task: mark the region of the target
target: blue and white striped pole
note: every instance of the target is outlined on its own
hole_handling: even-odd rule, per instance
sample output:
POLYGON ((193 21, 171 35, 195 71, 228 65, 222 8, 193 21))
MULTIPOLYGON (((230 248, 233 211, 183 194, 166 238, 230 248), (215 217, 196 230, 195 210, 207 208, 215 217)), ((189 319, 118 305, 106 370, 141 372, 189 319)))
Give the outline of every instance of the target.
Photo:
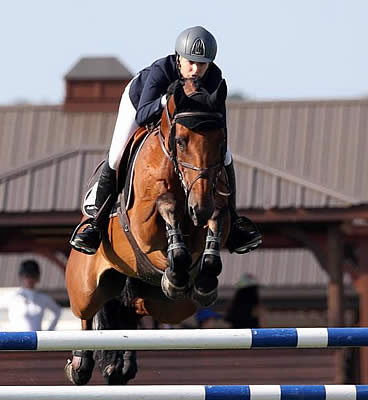
POLYGON ((368 328, 272 328, 268 329, 216 329, 202 330, 198 329, 188 330, 140 330, 134 331, 130 330, 88 331, 49 331, 27 332, 0 332, 0 350, 32 350, 36 351, 83 350, 113 350, 117 349, 130 350, 171 350, 194 349, 240 349, 263 348, 317 348, 340 347, 355 347, 368 346, 368 328))
POLYGON ((175 385, 161 386, 156 386, 89 386, 83 387, 63 386, 21 386, 17 387, 5 386, 0 387, 0 400, 95 400, 99 399, 110 400, 368 400, 368 385, 329 385, 307 386, 267 385, 216 386, 192 385, 179 386, 175 385))

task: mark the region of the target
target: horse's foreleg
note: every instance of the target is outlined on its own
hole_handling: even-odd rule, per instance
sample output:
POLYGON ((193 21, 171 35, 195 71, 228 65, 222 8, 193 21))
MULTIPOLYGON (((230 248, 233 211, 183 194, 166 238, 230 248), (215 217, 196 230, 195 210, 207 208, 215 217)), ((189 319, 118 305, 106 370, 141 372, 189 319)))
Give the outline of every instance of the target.
MULTIPOLYGON (((95 363, 93 357, 93 351, 83 350, 77 350, 72 352, 72 360, 68 360, 65 366, 64 370, 67 378, 73 383, 77 385, 83 385, 88 383, 91 377, 95 363)), ((88 320, 81 320, 82 330, 92 330, 92 324, 93 320, 92 319, 88 320)))
POLYGON ((194 300, 201 304, 203 306, 208 306, 214 303, 217 299, 218 277, 222 270, 222 265, 220 253, 222 232, 223 228, 224 216, 227 210, 223 208, 222 210, 216 209, 208 223, 208 228, 207 232, 205 249, 201 258, 199 272, 195 280, 192 296, 194 300))
MULTIPOLYGON (((112 350, 97 350, 95 353, 95 358, 100 368, 106 383, 110 385, 123 385, 135 377, 137 370, 136 355, 136 351, 112 350)), ((107 302, 101 310, 96 314, 95 319, 96 329, 137 329, 137 325, 139 317, 136 313, 134 308, 125 306, 119 298, 117 298, 107 302)))
POLYGON ((167 252, 168 262, 168 267, 165 271, 162 278, 161 285, 162 289, 166 296, 172 299, 177 299, 187 297, 190 290, 189 283, 189 271, 192 261, 191 255, 185 245, 180 227, 176 210, 176 202, 173 193, 165 193, 159 197, 156 203, 157 204, 157 208, 166 225, 166 233, 168 244, 167 252))

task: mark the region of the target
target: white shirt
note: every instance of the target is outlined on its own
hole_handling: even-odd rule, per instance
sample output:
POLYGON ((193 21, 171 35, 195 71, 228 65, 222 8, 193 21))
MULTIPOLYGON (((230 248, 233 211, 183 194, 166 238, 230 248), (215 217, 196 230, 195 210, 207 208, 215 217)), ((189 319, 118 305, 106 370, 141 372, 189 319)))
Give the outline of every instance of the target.
POLYGON ((53 316, 50 324, 47 330, 54 330, 60 316, 61 310, 59 306, 52 298, 45 294, 41 293, 34 289, 18 288, 8 299, 8 316, 10 324, 10 329, 14 331, 40 331, 42 328, 42 322, 44 315, 46 309, 50 310, 53 316))

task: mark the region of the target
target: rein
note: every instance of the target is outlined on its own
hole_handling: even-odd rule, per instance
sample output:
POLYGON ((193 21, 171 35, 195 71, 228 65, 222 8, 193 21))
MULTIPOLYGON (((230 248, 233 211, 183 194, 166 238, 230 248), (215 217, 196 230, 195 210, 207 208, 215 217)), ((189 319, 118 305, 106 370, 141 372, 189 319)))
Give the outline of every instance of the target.
POLYGON ((162 133, 161 126, 159 128, 158 137, 159 135, 160 144, 164 154, 170 160, 174 166, 174 171, 178 176, 186 196, 187 199, 196 181, 200 179, 209 179, 209 171, 215 169, 217 172, 213 184, 213 189, 216 190, 217 181, 221 173, 222 168, 224 164, 224 157, 219 163, 203 168, 194 165, 183 161, 177 158, 175 129, 175 125, 183 118, 194 117, 194 118, 201 117, 206 117, 212 120, 218 120, 222 119, 222 114, 217 112, 205 112, 201 111, 185 112, 178 113, 171 117, 169 113, 167 105, 165 105, 165 111, 169 127, 169 142, 171 151, 166 148, 165 143, 165 139, 162 133), (179 169, 179 165, 184 168, 192 169, 199 172, 195 178, 188 187, 186 184, 183 175, 179 169))

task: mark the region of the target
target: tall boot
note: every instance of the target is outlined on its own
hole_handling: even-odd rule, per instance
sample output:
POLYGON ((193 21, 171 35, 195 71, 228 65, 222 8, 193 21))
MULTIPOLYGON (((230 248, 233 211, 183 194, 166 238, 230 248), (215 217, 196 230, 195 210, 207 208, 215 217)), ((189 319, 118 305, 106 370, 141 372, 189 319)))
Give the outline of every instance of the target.
POLYGON ((107 158, 104 164, 101 173, 98 183, 96 195, 94 215, 92 219, 88 220, 88 225, 83 231, 77 234, 73 234, 69 244, 76 250, 86 254, 95 254, 101 244, 102 238, 102 233, 106 228, 111 210, 116 199, 116 194, 117 190, 116 185, 116 171, 110 168, 107 158))
POLYGON ((246 253, 257 248, 262 242, 262 235, 256 225, 249 219, 243 216, 239 216, 236 212, 236 182, 233 161, 225 167, 228 179, 229 187, 231 194, 228 199, 231 219, 231 227, 229 236, 226 244, 230 253, 235 252, 239 254, 246 253))

